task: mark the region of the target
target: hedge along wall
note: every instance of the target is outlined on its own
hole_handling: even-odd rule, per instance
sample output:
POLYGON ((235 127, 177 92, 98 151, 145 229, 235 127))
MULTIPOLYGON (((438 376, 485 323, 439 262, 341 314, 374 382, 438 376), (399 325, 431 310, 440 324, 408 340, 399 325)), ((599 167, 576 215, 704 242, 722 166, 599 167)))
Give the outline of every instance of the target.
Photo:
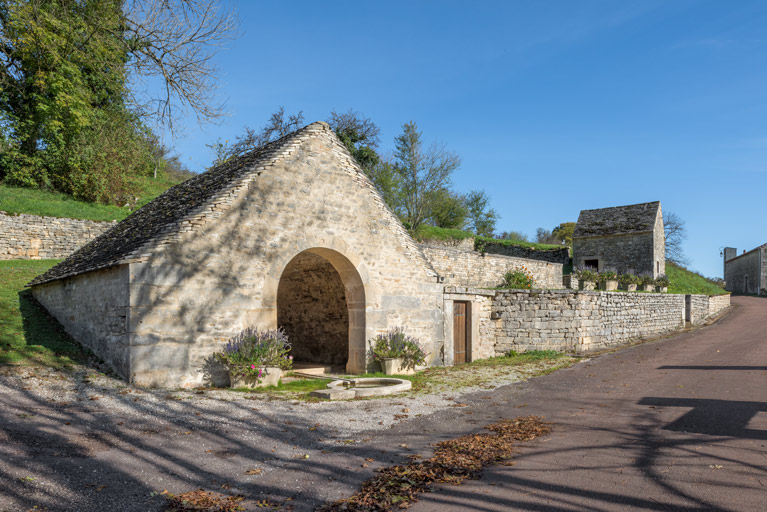
POLYGON ((479 252, 473 249, 473 239, 468 239, 457 243, 446 243, 432 242, 421 245, 422 251, 431 262, 436 272, 445 279, 445 284, 454 286, 482 288, 493 288, 498 286, 502 283, 504 274, 511 270, 525 268, 533 277, 536 288, 549 288, 558 289, 562 288, 562 264, 479 252))
POLYGON ((21 259, 41 259, 64 258, 115 225, 115 222, 100 222, 67 218, 47 217, 26 214, 12 215, 0 211, 0 260, 21 259))
MULTIPOLYGON (((673 331, 684 327, 686 314, 686 295, 601 292, 581 292, 570 290, 501 290, 496 293, 491 313, 491 319, 495 320, 495 354, 500 355, 512 350, 520 351, 533 350, 585 351, 604 348, 673 331)), ((729 306, 729 295, 712 297, 692 296, 694 307, 693 316, 706 314, 699 322, 729 306)))

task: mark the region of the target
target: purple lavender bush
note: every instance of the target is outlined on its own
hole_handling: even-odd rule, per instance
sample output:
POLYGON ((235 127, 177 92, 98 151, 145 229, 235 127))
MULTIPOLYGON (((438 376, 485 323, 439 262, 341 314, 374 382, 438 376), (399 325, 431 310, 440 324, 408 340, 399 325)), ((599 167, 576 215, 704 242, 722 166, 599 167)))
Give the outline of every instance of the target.
POLYGON ((289 354, 291 347, 288 341, 288 336, 282 328, 261 331, 256 328, 248 328, 229 340, 222 351, 214 354, 217 360, 226 367, 230 374, 261 378, 261 367, 278 367, 283 370, 289 370, 292 366, 292 356, 289 354))

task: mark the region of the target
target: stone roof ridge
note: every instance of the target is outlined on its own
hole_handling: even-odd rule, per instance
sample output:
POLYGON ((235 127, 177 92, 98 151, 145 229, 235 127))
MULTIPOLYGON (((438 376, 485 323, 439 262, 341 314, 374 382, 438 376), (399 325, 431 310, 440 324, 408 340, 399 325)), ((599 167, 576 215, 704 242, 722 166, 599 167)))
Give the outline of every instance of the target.
POLYGON ((389 223, 396 233, 397 238, 405 249, 407 255, 414 257, 422 264, 429 276, 434 277, 439 276, 431 262, 424 254, 420 246, 412 237, 397 216, 385 201, 374 184, 338 137, 332 131, 327 123, 318 122, 313 124, 322 125, 329 134, 328 140, 337 150, 333 152, 346 163, 347 170, 352 172, 358 185, 369 193, 372 200, 390 222, 389 223))
POLYGON ((659 200, 645 203, 587 210, 582 210, 579 215, 574 232, 573 238, 581 238, 649 232, 654 230, 657 217, 662 208, 659 200))
POLYGON ((224 213, 244 189, 263 172, 294 152, 307 138, 326 135, 336 149, 335 153, 354 171, 357 183, 371 192, 373 200, 389 217, 400 241, 408 252, 421 262, 429 275, 437 276, 431 264, 396 216, 385 203, 372 182, 365 174, 326 122, 317 121, 251 152, 235 157, 220 165, 172 187, 49 270, 31 281, 28 287, 126 263, 142 261, 161 248, 180 239, 183 233, 191 231, 224 213))
POLYGON ((238 194, 262 172, 294 152, 303 141, 329 128, 327 123, 315 122, 248 153, 233 158, 218 166, 170 188, 141 208, 32 281, 27 286, 32 286, 126 263, 140 261, 148 257, 161 246, 178 240, 181 234, 203 224, 209 219, 221 216, 233 203, 238 194))

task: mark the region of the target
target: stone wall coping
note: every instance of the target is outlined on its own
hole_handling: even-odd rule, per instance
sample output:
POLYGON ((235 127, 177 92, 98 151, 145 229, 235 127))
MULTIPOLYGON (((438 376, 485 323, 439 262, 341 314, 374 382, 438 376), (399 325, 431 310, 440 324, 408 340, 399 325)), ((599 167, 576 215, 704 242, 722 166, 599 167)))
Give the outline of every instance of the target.
POLYGON ((446 286, 443 293, 448 294, 475 295, 491 297, 495 296, 498 290, 495 290, 480 288, 462 287, 450 286, 446 286))

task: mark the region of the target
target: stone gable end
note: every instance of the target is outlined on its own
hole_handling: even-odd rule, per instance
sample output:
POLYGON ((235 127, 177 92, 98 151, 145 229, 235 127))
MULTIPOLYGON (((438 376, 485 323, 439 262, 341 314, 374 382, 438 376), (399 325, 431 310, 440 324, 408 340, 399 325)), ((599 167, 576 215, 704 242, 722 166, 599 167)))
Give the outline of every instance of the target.
POLYGON ((360 372, 368 367, 368 339, 394 326, 404 326, 425 344, 431 362, 440 360, 443 341, 442 316, 442 287, 428 261, 325 123, 314 123, 290 150, 253 171, 229 199, 204 211, 195 221, 133 254, 119 283, 127 288, 128 303, 115 291, 116 302, 95 292, 101 286, 99 272, 91 272, 34 286, 35 297, 70 331, 105 360, 116 360, 116 345, 104 343, 103 329, 90 328, 98 323, 94 309, 103 316, 115 309, 124 320, 117 372, 138 385, 195 386, 209 379, 211 355, 245 327, 276 328, 281 320, 290 324, 293 311, 313 309, 319 322, 341 322, 323 326, 314 337, 305 329, 290 325, 298 338, 290 341, 302 346, 298 353, 319 354, 318 346, 338 345, 340 325, 348 332, 346 370, 360 372), (317 289, 296 290, 295 283, 302 281, 300 271, 317 289), (101 302, 96 309, 76 305, 90 302, 94 296, 101 302), (339 312, 339 304, 346 303, 346 312, 339 312))

